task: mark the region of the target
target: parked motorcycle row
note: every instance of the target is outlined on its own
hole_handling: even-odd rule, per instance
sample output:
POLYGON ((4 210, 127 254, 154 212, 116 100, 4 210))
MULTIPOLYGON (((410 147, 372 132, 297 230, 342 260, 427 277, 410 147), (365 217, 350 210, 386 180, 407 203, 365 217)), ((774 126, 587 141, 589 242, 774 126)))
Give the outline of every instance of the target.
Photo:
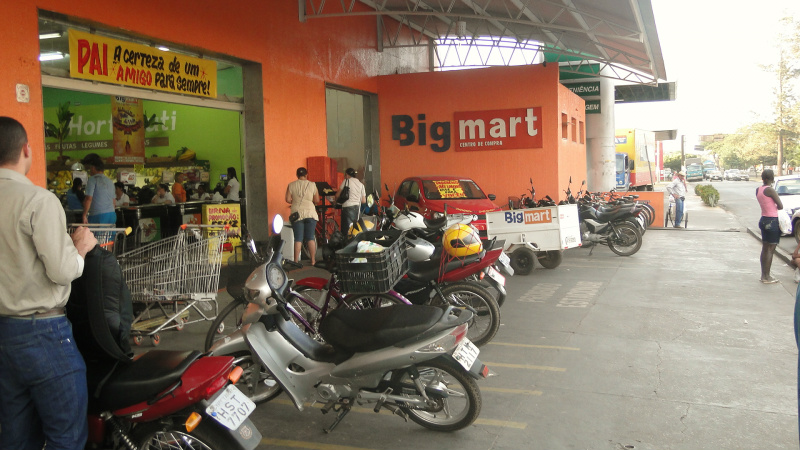
MULTIPOLYGON (((86 364, 97 369, 89 372, 94 405, 90 414, 90 443, 128 449, 161 448, 254 449, 262 437, 249 417, 258 405, 264 405, 284 391, 300 412, 317 402, 333 418, 324 431, 332 432, 354 407, 366 406, 377 412, 386 409, 398 417, 436 431, 455 431, 471 425, 480 415, 482 399, 477 381, 489 375, 489 368, 479 360, 480 347, 493 340, 500 327, 500 309, 506 297, 505 279, 514 273, 501 239, 482 239, 471 223, 477 216, 469 214, 446 214, 429 220, 417 212, 395 208, 390 194, 390 207, 378 207, 379 193, 372 193, 370 203, 375 215, 355 223, 346 240, 342 235, 329 242, 328 277, 308 277, 293 281, 287 272, 303 266, 283 258, 282 217, 276 215, 269 242, 260 249, 246 232, 243 240, 255 267, 241 286, 228 285, 234 300, 220 312, 207 333, 204 352, 151 351, 131 362, 129 349, 119 347, 107 327, 97 326, 106 311, 101 301, 87 306, 98 353, 107 356, 86 364)), ((573 196, 568 186, 563 204, 578 205, 583 243, 606 244, 618 255, 631 256, 640 248, 644 231, 653 221, 653 209, 638 202, 634 196, 600 195, 582 191, 573 196)), ((529 208, 556 206, 548 196, 535 202, 533 186, 528 197, 521 198, 519 205, 529 208)))
MULTIPOLYGON (((593 193, 583 190, 586 181, 581 183, 580 189, 576 195, 572 193, 570 184, 565 191, 565 199, 557 203, 561 205, 574 204, 578 207, 581 238, 583 247, 591 247, 590 254, 594 251, 595 244, 608 245, 612 252, 621 256, 631 256, 641 248, 643 237, 648 227, 655 222, 655 209, 648 203, 638 202, 638 195, 620 195, 613 190, 607 193, 593 193)), ((538 201, 534 200, 535 191, 531 178, 530 195, 524 194, 518 198, 509 198, 509 208, 533 208, 554 206, 555 203, 548 195, 538 201)))

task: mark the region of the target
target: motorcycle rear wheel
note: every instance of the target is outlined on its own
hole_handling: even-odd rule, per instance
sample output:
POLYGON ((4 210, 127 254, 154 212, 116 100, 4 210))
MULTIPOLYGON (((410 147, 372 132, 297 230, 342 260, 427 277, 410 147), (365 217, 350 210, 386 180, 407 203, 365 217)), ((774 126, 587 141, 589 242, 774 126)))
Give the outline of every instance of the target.
MULTIPOLYGON (((182 422, 178 423, 165 424, 158 422, 145 423, 134 428, 131 437, 138 450, 154 450, 167 448, 171 449, 202 450, 225 450, 241 448, 232 438, 226 435, 212 424, 208 424, 204 421, 194 430, 190 433, 186 432, 185 426, 182 422)), ((213 420, 206 417, 207 421, 213 420)))
MULTIPOLYGON (((453 431, 465 428, 473 423, 479 415, 482 404, 482 399, 477 383, 460 365, 447 359, 441 357, 415 365, 420 375, 419 379, 425 387, 429 397, 437 403, 435 407, 425 410, 409 408, 401 404, 400 408, 407 414, 412 421, 426 428, 437 431, 453 431), (436 390, 441 390, 444 395, 435 395, 436 390)), ((397 394, 412 397, 420 397, 414 382, 406 370, 394 372, 392 377, 394 382, 401 383, 404 387, 397 394)))
POLYGON ((448 284, 442 287, 442 292, 446 300, 442 299, 439 295, 434 296, 430 303, 434 305, 447 304, 457 307, 469 306, 476 311, 468 325, 467 336, 476 346, 480 347, 491 341, 498 331, 500 326, 500 309, 493 295, 480 284, 473 282, 458 282, 448 284))
POLYGON ((622 256, 630 256, 634 254, 641 248, 642 242, 642 236, 639 231, 638 227, 628 222, 621 222, 613 224, 617 231, 618 237, 614 235, 613 230, 607 238, 609 248, 616 254, 622 256))

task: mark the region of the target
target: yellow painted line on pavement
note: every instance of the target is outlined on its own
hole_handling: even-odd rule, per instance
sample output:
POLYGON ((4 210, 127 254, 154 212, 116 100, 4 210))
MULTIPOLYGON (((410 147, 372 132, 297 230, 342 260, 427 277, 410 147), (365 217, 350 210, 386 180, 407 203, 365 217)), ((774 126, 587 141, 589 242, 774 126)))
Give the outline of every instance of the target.
MULTIPOLYGON (((528 426, 526 423, 498 420, 478 418, 474 423, 480 425, 501 427, 506 428, 524 429, 528 426)), ((353 447, 348 447, 334 446, 332 447, 294 447, 297 448, 304 448, 325 450, 352 449, 356 449, 353 447)), ((350 412, 375 414, 373 409, 370 408, 354 406, 350 412)), ((294 403, 288 399, 279 398, 271 401, 270 403, 275 403, 294 407, 294 403)), ((303 406, 320 409, 324 406, 319 403, 312 405, 307 403, 303 406)), ((394 415, 392 412, 385 409, 381 409, 379 414, 394 415)), ((285 441, 288 442, 299 442, 305 444, 304 442, 296 441, 285 441)), ((322 444, 307 443, 317 445, 326 445, 322 444)), ((266 441, 262 440, 262 443, 266 441)))
POLYGON ((559 346, 544 345, 528 344, 508 343, 502 342, 489 342, 489 345, 495 345, 516 347, 527 348, 533 348, 552 349, 559 350, 580 351, 580 348, 559 346))
POLYGON ((543 394, 542 391, 535 390, 513 389, 508 388, 486 387, 480 387, 481 392, 492 392, 507 393, 529 395, 540 396, 543 394))
POLYGON ((371 450, 366 448, 331 444, 302 441, 267 438, 262 438, 261 444, 276 446, 280 447, 295 448, 314 450, 371 450))
POLYGON ((479 425, 494 426, 506 428, 524 429, 528 426, 526 423, 507 421, 484 419, 479 418, 473 423, 479 425))
POLYGON ((566 371, 566 368, 547 366, 532 365, 518 364, 498 363, 494 362, 488 362, 484 361, 483 363, 491 369, 495 367, 500 367, 513 368, 545 371, 564 372, 566 371))

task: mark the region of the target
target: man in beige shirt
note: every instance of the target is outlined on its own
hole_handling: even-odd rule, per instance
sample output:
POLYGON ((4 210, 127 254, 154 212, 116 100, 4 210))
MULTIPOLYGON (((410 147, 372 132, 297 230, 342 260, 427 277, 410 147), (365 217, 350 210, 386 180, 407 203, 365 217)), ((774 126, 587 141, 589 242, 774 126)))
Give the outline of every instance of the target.
POLYGON ((8 260, 0 274, 0 400, 0 449, 33 448, 62 449, 83 449, 88 433, 86 417, 87 406, 86 367, 74 341, 70 322, 66 318, 64 309, 70 293, 71 282, 82 274, 85 256, 98 242, 87 228, 81 227, 71 235, 67 235, 65 214, 57 197, 45 189, 35 186, 26 176, 31 167, 33 155, 24 127, 12 118, 0 117, 0 202, 0 254, 8 260))

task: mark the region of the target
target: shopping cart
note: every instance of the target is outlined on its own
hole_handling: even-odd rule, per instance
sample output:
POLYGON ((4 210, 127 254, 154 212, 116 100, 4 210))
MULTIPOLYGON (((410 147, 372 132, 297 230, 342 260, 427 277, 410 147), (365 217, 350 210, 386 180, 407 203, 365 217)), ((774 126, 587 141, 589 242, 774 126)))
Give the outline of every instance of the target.
POLYGON ((145 335, 150 336, 154 345, 160 344, 160 331, 167 329, 181 330, 187 324, 216 319, 218 312, 217 294, 222 257, 222 248, 230 227, 217 225, 182 225, 177 234, 118 255, 124 278, 131 292, 133 304, 140 303, 143 307, 134 318, 131 331, 136 345, 141 345, 145 335), (200 314, 198 319, 190 320, 191 309, 200 314))
POLYGON ((80 227, 86 227, 90 229, 95 236, 100 247, 115 254, 124 252, 125 242, 126 236, 130 235, 132 231, 132 227, 122 228, 115 228, 113 224, 94 224, 70 223, 68 226, 68 233, 72 233, 76 229, 80 227))

